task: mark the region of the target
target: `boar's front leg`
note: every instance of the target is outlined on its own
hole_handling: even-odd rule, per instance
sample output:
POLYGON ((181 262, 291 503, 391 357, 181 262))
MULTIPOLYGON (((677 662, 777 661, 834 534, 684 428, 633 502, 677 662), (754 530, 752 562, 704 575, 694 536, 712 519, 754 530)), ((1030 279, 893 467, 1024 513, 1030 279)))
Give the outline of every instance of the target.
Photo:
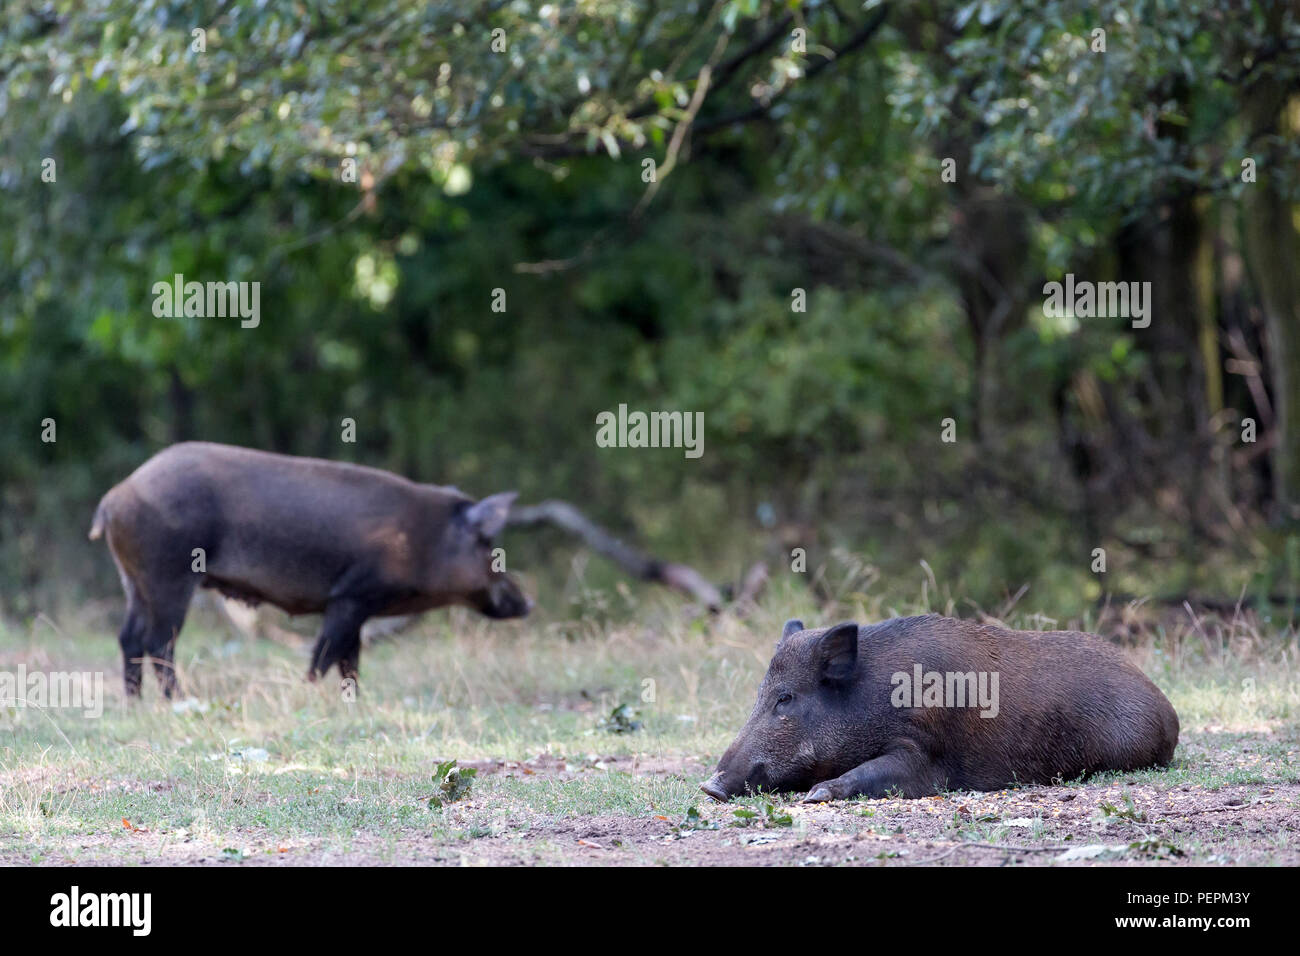
POLYGON ((359 630, 370 615, 369 609, 361 602, 354 599, 336 599, 327 605, 321 632, 312 654, 312 660, 307 677, 312 682, 326 673, 337 663, 342 679, 355 681, 357 677, 361 639, 359 630))
POLYGON ((804 802, 821 802, 851 798, 861 794, 875 799, 900 792, 904 797, 919 797, 936 793, 944 783, 943 776, 938 767, 916 747, 909 742, 900 744, 884 755, 865 762, 836 778, 814 785, 804 798, 804 802))

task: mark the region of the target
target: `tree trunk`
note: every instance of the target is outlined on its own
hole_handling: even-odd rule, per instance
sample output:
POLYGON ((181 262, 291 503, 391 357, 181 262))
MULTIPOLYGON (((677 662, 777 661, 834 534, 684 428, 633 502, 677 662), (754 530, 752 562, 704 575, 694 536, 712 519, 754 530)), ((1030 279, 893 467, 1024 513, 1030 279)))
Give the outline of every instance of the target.
MULTIPOLYGON (((1300 523, 1300 242, 1295 223, 1294 206, 1287 199, 1273 169, 1260 162, 1257 182, 1249 185, 1242 223, 1250 275, 1261 301, 1265 317, 1268 365, 1274 410, 1274 439, 1272 451, 1272 518, 1275 524, 1300 523)), ((1283 88, 1271 75, 1256 82, 1247 100, 1247 117, 1252 131, 1274 127, 1281 136, 1300 134, 1288 117, 1288 102, 1297 90, 1283 88)))

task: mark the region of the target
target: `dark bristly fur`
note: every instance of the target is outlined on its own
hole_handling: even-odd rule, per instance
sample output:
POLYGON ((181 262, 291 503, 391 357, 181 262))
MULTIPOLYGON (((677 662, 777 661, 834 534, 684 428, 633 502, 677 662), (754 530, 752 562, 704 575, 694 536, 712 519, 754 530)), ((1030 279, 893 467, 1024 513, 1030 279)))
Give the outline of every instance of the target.
POLYGON ((1027 632, 934 615, 890 620, 867 628, 852 623, 807 631, 799 621, 789 622, 767 671, 751 716, 702 789, 719 800, 757 789, 772 791, 808 790, 806 799, 815 801, 896 793, 915 798, 947 789, 993 790, 1015 783, 1048 783, 1106 770, 1122 771, 1169 764, 1178 740, 1179 721, 1170 703, 1148 678, 1115 648, 1093 635, 1075 632, 1027 632), (895 707, 891 699, 894 673, 912 675, 917 663, 925 672, 998 674, 997 716, 981 717, 979 707, 895 707))
POLYGON ((322 612, 325 618, 308 675, 313 679, 337 664, 344 679, 357 677, 361 626, 369 617, 413 613, 451 604, 466 604, 495 619, 527 614, 530 604, 508 574, 492 572, 490 540, 504 525, 513 494, 494 495, 477 503, 454 489, 416 483, 382 470, 324 460, 287 456, 217 444, 192 442, 171 446, 153 457, 102 497, 89 536, 106 536, 127 596, 127 617, 120 633, 128 695, 140 693, 142 657, 149 654, 166 695, 174 691, 173 647, 196 587, 207 587, 251 603, 266 601, 294 614, 322 612), (195 571, 195 549, 202 549, 203 570, 195 571))

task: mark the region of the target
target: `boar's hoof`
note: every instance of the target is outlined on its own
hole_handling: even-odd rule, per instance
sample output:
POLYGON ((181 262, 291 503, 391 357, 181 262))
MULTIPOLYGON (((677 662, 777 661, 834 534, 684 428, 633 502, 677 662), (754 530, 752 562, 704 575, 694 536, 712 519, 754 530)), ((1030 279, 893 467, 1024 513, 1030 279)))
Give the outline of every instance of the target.
POLYGON ((829 787, 823 784, 817 786, 804 797, 802 802, 809 803, 825 802, 833 800, 834 798, 829 787))

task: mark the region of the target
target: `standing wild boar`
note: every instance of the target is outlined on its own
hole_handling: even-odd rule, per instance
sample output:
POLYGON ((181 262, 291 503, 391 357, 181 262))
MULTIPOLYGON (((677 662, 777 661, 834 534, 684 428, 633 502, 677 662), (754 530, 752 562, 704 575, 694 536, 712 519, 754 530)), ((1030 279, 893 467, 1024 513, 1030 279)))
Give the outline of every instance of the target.
POLYGON ((917 798, 944 790, 992 790, 1016 783, 1048 783, 1105 770, 1123 771, 1170 763, 1178 738, 1179 719, 1166 697, 1117 650, 1095 636, 1076 632, 1026 632, 934 615, 889 620, 867 628, 851 623, 807 631, 798 620, 788 621, 763 680, 752 715, 701 789, 720 801, 748 791, 807 790, 807 802, 891 794, 917 798))
POLYGON ((208 587, 249 603, 269 602, 292 614, 323 612, 324 620, 307 676, 314 680, 337 664, 343 679, 357 678, 361 626, 369 617, 414 613, 451 604, 465 604, 492 618, 520 617, 532 606, 506 572, 493 571, 491 539, 503 529, 515 493, 501 493, 476 502, 452 488, 416 483, 384 471, 350 464, 276 454, 216 444, 192 442, 173 445, 153 457, 105 495, 97 507, 89 538, 105 535, 127 596, 127 616, 119 635, 128 695, 140 692, 142 657, 149 654, 165 694, 170 697, 175 688, 174 644, 196 586, 208 587))

